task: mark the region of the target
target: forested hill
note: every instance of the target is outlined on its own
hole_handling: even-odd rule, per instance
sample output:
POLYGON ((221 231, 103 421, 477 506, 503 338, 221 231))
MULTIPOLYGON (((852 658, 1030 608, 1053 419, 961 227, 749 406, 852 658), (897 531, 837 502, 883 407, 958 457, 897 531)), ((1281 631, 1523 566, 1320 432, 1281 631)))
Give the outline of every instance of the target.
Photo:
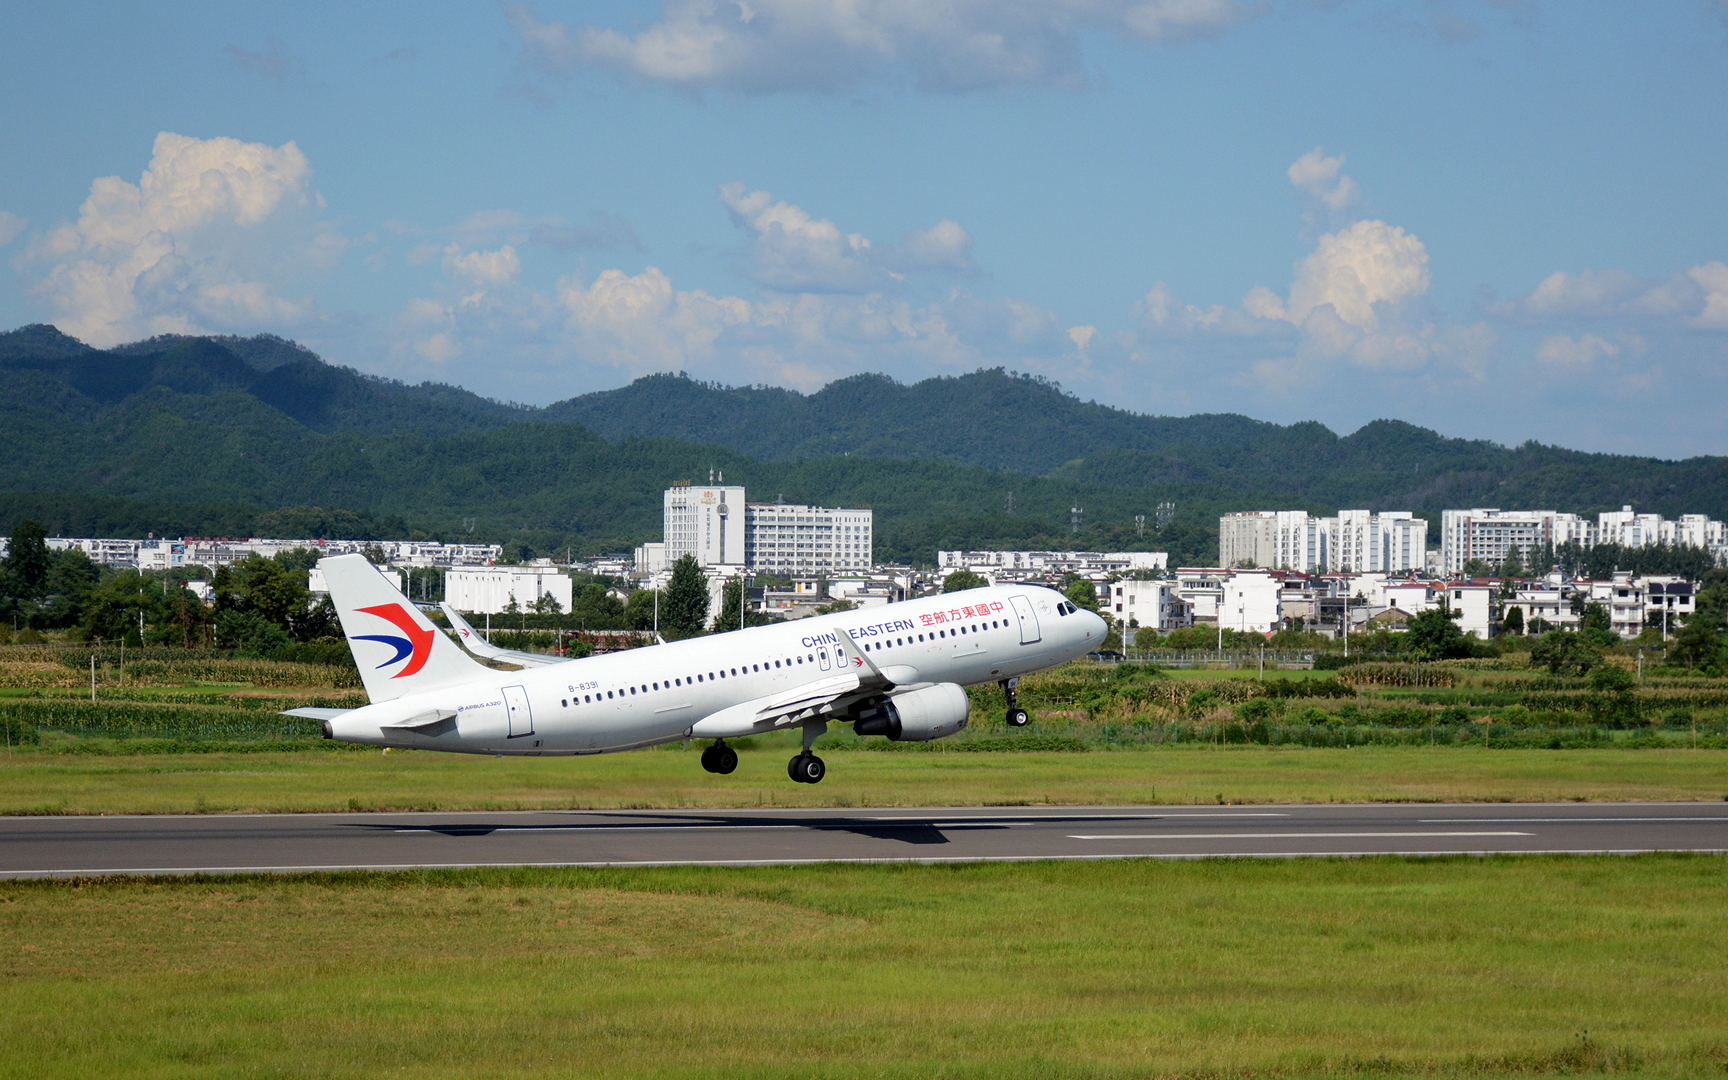
POLYGON ((1248 508, 1407 508, 1431 514, 1451 505, 1543 506, 1589 513, 1631 502, 1643 510, 1728 516, 1728 458, 1673 462, 1449 439, 1408 424, 1383 420, 1342 438, 1316 423, 1279 426, 1238 416, 1146 417, 1080 401, 1052 384, 995 370, 904 386, 879 375, 848 378, 809 396, 778 389, 716 387, 665 374, 537 410, 493 401, 455 387, 401 384, 327 364, 302 347, 278 338, 163 337, 109 350, 93 350, 48 326, 0 333, 0 529, 27 515, 69 534, 435 535, 522 539, 538 549, 615 550, 658 535, 663 486, 715 467, 759 497, 875 507, 883 557, 930 561, 937 547, 1066 545, 1168 549, 1181 562, 1214 558, 1217 513, 1248 508), (1176 525, 1161 533, 1133 522, 1165 501, 1178 504, 1176 525), (1070 528, 1069 507, 1085 509, 1080 531, 1070 528))

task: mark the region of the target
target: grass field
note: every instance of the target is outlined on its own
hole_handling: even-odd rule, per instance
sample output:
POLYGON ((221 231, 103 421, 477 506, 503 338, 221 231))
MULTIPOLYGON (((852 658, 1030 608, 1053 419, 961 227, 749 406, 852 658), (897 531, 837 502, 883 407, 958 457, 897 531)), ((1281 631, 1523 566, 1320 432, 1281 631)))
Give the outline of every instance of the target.
POLYGON ((819 786, 793 785, 784 772, 794 744, 782 738, 743 752, 738 773, 722 778, 701 771, 695 745, 588 758, 509 759, 377 750, 111 755, 56 753, 34 750, 0 754, 0 813, 162 813, 173 812, 654 807, 1155 804, 1237 802, 1721 800, 1728 797, 1728 750, 1508 750, 1477 748, 1358 747, 1353 750, 1247 746, 1188 746, 1092 753, 1001 753, 824 751, 830 774, 819 786))
POLYGON ((166 1076, 1097 1077, 1521 1076, 1564 1075, 1722 1076, 1728 1059, 1728 862, 1717 856, 1140 862, 899 867, 443 872, 278 879, 144 880, 0 884, 0 1077, 166 1076))

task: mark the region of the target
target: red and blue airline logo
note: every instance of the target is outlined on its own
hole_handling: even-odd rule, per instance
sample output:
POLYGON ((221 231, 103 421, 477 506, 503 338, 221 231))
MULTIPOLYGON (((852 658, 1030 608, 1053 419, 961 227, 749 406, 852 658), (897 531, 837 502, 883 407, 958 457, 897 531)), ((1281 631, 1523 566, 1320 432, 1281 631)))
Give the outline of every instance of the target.
POLYGON ((376 667, 380 669, 408 660, 406 665, 391 678, 410 677, 420 671, 429 659, 435 634, 434 630, 420 628, 409 613, 399 602, 356 610, 383 619, 402 631, 405 636, 387 635, 355 635, 356 640, 369 640, 389 645, 396 650, 395 655, 376 667))

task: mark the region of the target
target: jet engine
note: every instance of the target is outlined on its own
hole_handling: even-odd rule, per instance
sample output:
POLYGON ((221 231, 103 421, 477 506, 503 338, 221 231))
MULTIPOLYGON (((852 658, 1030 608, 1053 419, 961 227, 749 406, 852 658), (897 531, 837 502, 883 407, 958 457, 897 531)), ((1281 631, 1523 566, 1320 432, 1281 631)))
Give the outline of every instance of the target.
POLYGON ((854 727, 857 735, 882 735, 894 741, 929 741, 957 733, 966 726, 969 713, 969 701, 963 688, 954 683, 940 683, 879 701, 859 715, 854 727))

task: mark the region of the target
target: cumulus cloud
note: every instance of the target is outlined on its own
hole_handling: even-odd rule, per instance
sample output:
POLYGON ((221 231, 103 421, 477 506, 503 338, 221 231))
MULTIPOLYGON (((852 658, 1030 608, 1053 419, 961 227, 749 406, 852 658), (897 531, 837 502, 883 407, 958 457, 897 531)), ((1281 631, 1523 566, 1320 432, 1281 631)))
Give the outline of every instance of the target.
POLYGON ((19 236, 28 225, 27 220, 9 212, 0 211, 0 246, 8 245, 19 236))
POLYGON ((1301 157, 1289 167, 1286 174, 1293 185, 1306 191, 1332 211, 1341 211, 1358 198, 1360 190, 1355 181, 1341 172, 1345 159, 1343 155, 1325 157, 1322 149, 1317 147, 1301 157))
POLYGON ((96 179, 76 221, 39 236, 19 262, 21 269, 38 272, 31 294, 54 310, 54 322, 66 332, 95 345, 107 345, 159 333, 196 333, 211 329, 290 328, 315 316, 312 300, 282 296, 281 286, 308 272, 325 268, 341 254, 344 239, 318 217, 323 203, 311 187, 310 163, 293 142, 275 148, 225 137, 205 140, 164 132, 157 136, 151 160, 136 186, 115 176, 96 179))
POLYGON ((1263 5, 1242 0, 730 0, 667 0, 657 21, 633 35, 607 27, 542 20, 527 3, 506 3, 505 15, 532 64, 555 71, 592 67, 677 86, 759 92, 836 90, 885 71, 905 71, 920 89, 947 91, 1041 87, 1076 90, 1087 83, 1079 33, 1087 28, 1166 45, 1220 32, 1261 11, 1263 5))
POLYGON ((489 252, 480 250, 462 252, 459 246, 453 245, 446 248, 442 265, 447 276, 481 287, 493 287, 511 282, 519 275, 521 267, 520 261, 513 247, 506 245, 498 250, 489 252))
POLYGON ((1357 330, 1372 331, 1379 327, 1381 307, 1424 294, 1430 286, 1427 252, 1420 239, 1402 229, 1377 220, 1362 220, 1338 232, 1320 236, 1315 251, 1297 264, 1288 300, 1261 286, 1249 292, 1242 307, 1256 318, 1285 320, 1302 327, 1317 313, 1357 330))
POLYGON ((1535 357, 1542 364, 1560 368, 1587 368, 1599 358, 1617 356, 1620 351, 1619 347, 1597 335, 1587 333, 1575 338, 1562 334, 1546 336, 1536 349, 1535 357))
POLYGON ((800 207, 774 198, 767 190, 749 191, 742 181, 722 185, 719 196, 735 223, 754 234, 754 276, 758 282, 774 288, 801 291, 865 292, 891 287, 902 274, 926 270, 972 271, 972 238, 959 223, 946 219, 927 230, 909 233, 899 245, 876 246, 860 233, 844 233, 831 220, 814 218, 800 207))
POLYGON ((1714 331, 1728 330, 1728 264, 1718 260, 1697 265, 1657 281, 1645 281, 1624 270, 1584 270, 1578 273, 1556 272, 1544 279, 1524 299, 1490 305, 1492 314, 1533 324, 1560 319, 1604 319, 1714 331))

